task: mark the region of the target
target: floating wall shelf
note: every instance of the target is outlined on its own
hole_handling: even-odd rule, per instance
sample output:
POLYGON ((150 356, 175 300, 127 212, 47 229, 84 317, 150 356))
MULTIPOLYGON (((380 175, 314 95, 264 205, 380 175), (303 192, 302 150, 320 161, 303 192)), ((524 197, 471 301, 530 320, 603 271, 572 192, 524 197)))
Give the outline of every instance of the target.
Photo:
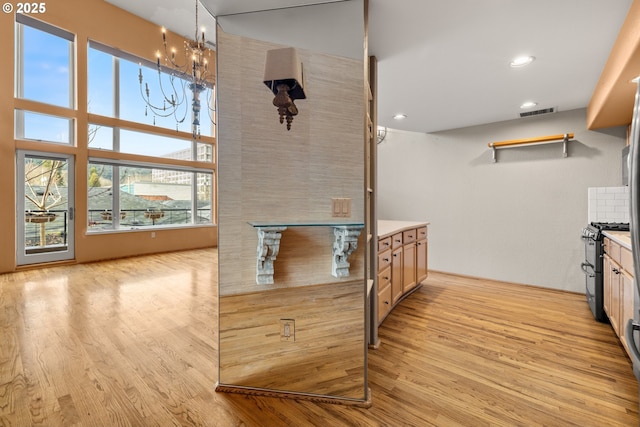
POLYGON ((568 156, 567 144, 569 140, 574 138, 574 133, 564 133, 566 134, 561 134, 521 139, 509 140, 497 142, 491 142, 487 144, 493 151, 493 163, 497 162, 496 149, 513 148, 529 145, 533 145, 563 142, 563 158, 568 156))
POLYGON ((290 227, 332 227, 334 232, 334 239, 332 249, 332 276, 339 278, 348 277, 350 264, 347 259, 357 248, 358 238, 365 224, 361 222, 303 221, 290 221, 286 222, 270 221, 249 221, 248 223, 256 229, 258 237, 256 264, 256 284, 261 285, 274 283, 274 262, 279 252, 280 242, 283 232, 290 227))

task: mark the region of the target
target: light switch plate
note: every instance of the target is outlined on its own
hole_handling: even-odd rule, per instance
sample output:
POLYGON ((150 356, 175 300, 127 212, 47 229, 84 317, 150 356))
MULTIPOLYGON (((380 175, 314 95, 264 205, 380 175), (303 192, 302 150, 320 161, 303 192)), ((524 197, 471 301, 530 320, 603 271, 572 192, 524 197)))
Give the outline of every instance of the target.
POLYGON ((342 199, 337 198, 333 198, 332 201, 332 217, 340 217, 342 212, 342 199))
POLYGON ((342 217, 346 217, 347 218, 351 217, 351 201, 353 201, 349 198, 345 198, 343 199, 342 200, 342 217))
POLYGON ((332 198, 332 217, 339 217, 346 218, 351 217, 351 198, 332 198))

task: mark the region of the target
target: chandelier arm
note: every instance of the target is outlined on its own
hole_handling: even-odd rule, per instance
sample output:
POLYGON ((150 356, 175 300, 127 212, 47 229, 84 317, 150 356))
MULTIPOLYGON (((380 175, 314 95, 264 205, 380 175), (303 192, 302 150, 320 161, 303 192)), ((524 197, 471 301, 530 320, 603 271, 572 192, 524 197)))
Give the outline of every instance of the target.
POLYGON ((216 108, 214 94, 214 89, 212 88, 208 88, 210 89, 207 101, 207 110, 208 116, 211 122, 216 127, 216 123, 212 114, 216 112, 216 108), (212 98, 214 100, 213 107, 212 106, 212 101, 211 103, 212 98))
POLYGON ((154 104, 150 102, 150 98, 146 95, 142 87, 142 83, 141 81, 139 86, 141 97, 147 106, 151 109, 154 114, 163 117, 167 117, 171 115, 171 113, 169 113, 165 115, 160 114, 160 112, 164 110, 162 107, 155 106, 154 104))
POLYGON ((146 105, 151 109, 154 115, 161 117, 168 117, 170 116, 174 113, 170 111, 166 113, 166 109, 162 107, 159 107, 150 102, 150 98, 146 96, 142 88, 142 84, 140 84, 140 90, 141 96, 146 105))
POLYGON ((186 84, 186 79, 182 78, 179 75, 178 78, 181 91, 176 90, 176 85, 174 81, 176 77, 175 75, 171 75, 170 80, 173 92, 176 97, 176 103, 181 104, 186 101, 187 93, 186 84), (182 99, 179 98, 180 93, 182 93, 182 99))
POLYGON ((164 86, 162 82, 162 73, 158 69, 158 81, 159 87, 165 102, 171 104, 175 109, 175 104, 178 103, 178 94, 173 83, 174 76, 169 74, 169 79, 173 92, 171 97, 167 96, 167 93, 164 86))

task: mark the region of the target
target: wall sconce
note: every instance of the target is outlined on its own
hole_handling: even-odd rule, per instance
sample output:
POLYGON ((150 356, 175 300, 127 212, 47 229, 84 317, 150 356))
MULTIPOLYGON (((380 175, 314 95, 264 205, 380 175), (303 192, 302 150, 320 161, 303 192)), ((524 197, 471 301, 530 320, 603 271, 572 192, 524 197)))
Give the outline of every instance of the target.
POLYGON ((287 125, 287 130, 290 130, 293 119, 298 113, 298 110, 294 103, 295 99, 307 99, 304 91, 303 66, 299 59, 295 48, 282 48, 267 51, 264 75, 264 83, 275 95, 273 105, 277 107, 281 125, 286 119, 287 125))

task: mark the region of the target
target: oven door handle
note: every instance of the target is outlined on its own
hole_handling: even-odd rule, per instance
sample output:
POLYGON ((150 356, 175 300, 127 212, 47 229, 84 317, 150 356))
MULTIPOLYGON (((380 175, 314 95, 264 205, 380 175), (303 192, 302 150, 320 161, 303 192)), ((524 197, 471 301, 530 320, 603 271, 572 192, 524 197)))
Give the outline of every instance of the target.
POLYGON ((595 277, 595 271, 594 273, 595 268, 592 264, 587 262, 583 262, 582 264, 581 262, 581 267, 584 273, 588 275, 590 277, 595 277), (587 267, 591 268, 591 272, 587 271, 587 267))
POLYGON ((636 378, 640 379, 640 352, 636 344, 634 331, 640 330, 640 323, 636 322, 632 319, 628 319, 627 326, 625 333, 625 337, 632 361, 634 374, 636 375, 636 378))

